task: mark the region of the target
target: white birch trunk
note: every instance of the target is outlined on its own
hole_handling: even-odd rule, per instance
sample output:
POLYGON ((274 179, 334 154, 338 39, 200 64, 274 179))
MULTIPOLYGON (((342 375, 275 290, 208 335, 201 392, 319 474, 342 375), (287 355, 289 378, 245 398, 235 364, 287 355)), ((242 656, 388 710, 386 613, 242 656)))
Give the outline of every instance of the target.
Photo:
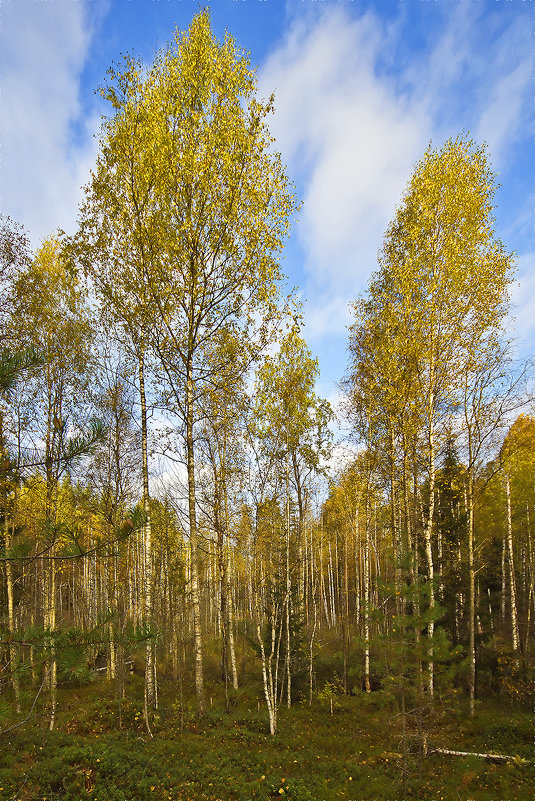
POLYGON ((231 666, 232 680, 234 690, 238 690, 238 677, 233 628, 234 626, 234 607, 231 589, 231 574, 232 566, 231 561, 230 546, 227 555, 227 597, 228 619, 228 627, 229 649, 231 666))
POLYGON ((364 584, 364 630, 365 660, 364 673, 365 689, 367 693, 371 693, 370 676, 370 636, 369 613, 370 591, 370 542, 369 487, 368 489, 366 503, 365 537, 364 546, 364 568, 363 572, 364 584))
MULTIPOLYGON (((144 354, 142 350, 139 356, 139 386, 141 409, 143 502, 145 520, 143 530, 143 546, 142 551, 143 561, 143 621, 145 626, 150 626, 152 615, 152 548, 148 461, 148 440, 146 399, 144 375, 144 354)), ((154 663, 154 647, 152 638, 147 638, 146 649, 144 707, 145 724, 150 733, 148 707, 156 707, 154 663)))
POLYGON ((475 600, 475 578, 474 555, 474 514, 472 477, 469 472, 467 486, 468 536, 468 557, 469 581, 469 692, 470 715, 473 716, 475 711, 476 683, 476 663, 475 640, 476 609, 475 600))
POLYGON ((518 652, 520 643, 518 621, 516 598, 516 587, 512 530, 511 502, 510 495, 510 480, 508 475, 506 481, 507 515, 507 540, 508 552, 509 574, 510 602, 511 625, 513 650, 518 652))
POLYGON ((289 482, 289 454, 287 449, 286 468, 286 666, 287 688, 287 707, 291 708, 291 632, 290 628, 291 620, 292 605, 291 596, 290 554, 290 505, 289 482))
POLYGON ((201 618, 197 540, 195 481, 193 415, 194 390, 193 373, 193 365, 190 357, 187 364, 186 389, 186 441, 188 485, 188 506, 190 542, 191 597, 192 601, 195 663, 195 683, 198 714, 203 716, 205 709, 204 677, 203 664, 203 642, 201 618))
MULTIPOLYGON (((429 509, 424 531, 424 544, 427 564, 429 592, 429 609, 432 615, 435 605, 434 580, 434 567, 432 549, 432 530, 434 513, 435 493, 435 466, 434 433, 432 425, 429 431, 428 441, 429 453, 429 509)), ((427 625, 427 635, 429 640, 428 651, 428 690, 431 698, 434 694, 434 652, 433 647, 434 625, 434 621, 432 618, 427 625)), ((430 406, 432 409, 433 401, 433 393, 431 393, 430 406)))

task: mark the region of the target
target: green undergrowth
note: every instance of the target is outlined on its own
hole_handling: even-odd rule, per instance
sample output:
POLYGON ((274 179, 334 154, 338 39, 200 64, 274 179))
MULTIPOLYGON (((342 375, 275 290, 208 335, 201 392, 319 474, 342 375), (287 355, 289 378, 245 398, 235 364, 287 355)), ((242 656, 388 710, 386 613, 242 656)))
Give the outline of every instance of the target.
POLYGON ((134 679, 128 689, 129 700, 119 704, 115 691, 104 683, 63 690, 59 696, 57 729, 50 733, 46 727, 48 710, 43 705, 30 722, 0 737, 0 799, 7 801, 79 801, 86 798, 101 801, 262 801, 278 798, 290 801, 396 801, 404 798, 443 801, 523 801, 531 796, 535 776, 533 768, 533 719, 529 712, 490 702, 479 705, 472 720, 460 700, 445 707, 438 702, 432 714, 406 717, 404 739, 399 711, 387 693, 338 697, 331 716, 329 706, 302 702, 280 710, 279 731, 274 738, 269 736, 264 706, 255 687, 231 695, 227 713, 220 685, 207 688, 208 710, 203 720, 196 719, 192 699, 178 701, 171 685, 162 693, 159 713, 152 718, 153 739, 148 736, 143 723, 141 683, 134 679), (459 750, 517 755, 516 761, 494 764, 481 758, 440 755, 431 751, 438 747, 459 750), (430 753, 421 753, 424 739, 430 753))

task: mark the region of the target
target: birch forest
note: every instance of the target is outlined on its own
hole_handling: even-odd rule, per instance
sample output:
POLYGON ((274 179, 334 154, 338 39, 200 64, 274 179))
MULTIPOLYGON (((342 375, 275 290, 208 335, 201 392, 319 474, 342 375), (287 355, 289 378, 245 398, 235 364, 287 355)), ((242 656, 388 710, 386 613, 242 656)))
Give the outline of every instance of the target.
MULTIPOLYGON (((410 789, 410 758, 426 756, 440 715, 456 706, 465 725, 489 701, 516 711, 528 709, 534 675, 535 549, 535 419, 529 365, 517 363, 507 329, 515 259, 495 234, 495 177, 485 147, 463 134, 423 153, 387 228, 367 290, 354 300, 339 410, 317 394, 318 364, 307 344, 299 304, 283 283, 282 248, 300 206, 268 128, 274 98, 258 99, 255 72, 230 35, 218 42, 203 11, 148 66, 126 56, 102 90, 110 114, 102 121, 97 158, 72 236, 57 231, 32 252, 26 231, 5 216, 0 231, 0 736, 6 741, 28 731, 75 733, 80 692, 109 699, 111 732, 135 731, 144 743, 161 739, 173 724, 180 739, 216 714, 229 715, 244 702, 268 742, 282 736, 295 706, 306 721, 318 711, 335 730, 353 702, 352 720, 370 712, 400 728, 382 744, 401 764, 399 797, 432 797, 410 789)), ((368 795, 335 794, 277 776, 265 790, 224 790, 169 788, 108 791, 95 784, 100 756, 64 775, 48 791, 3 779, 9 798, 263 798, 383 798, 377 784, 368 795)), ((515 748, 495 742, 493 752, 515 748)), ((440 757, 451 767, 459 757, 440 757)))

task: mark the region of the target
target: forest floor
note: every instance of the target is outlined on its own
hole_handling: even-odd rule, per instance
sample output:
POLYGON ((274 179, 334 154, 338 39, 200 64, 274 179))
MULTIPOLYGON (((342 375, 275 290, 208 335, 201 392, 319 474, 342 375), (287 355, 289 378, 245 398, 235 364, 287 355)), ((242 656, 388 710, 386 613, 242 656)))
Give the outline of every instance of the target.
POLYGON ((127 698, 137 698, 119 704, 115 691, 104 682, 60 690, 56 731, 47 731, 47 706, 36 704, 31 722, 0 737, 0 800, 5 801, 79 801, 93 798, 101 801, 258 801, 278 798, 290 801, 399 801, 407 799, 446 801, 526 801, 532 798, 535 784, 534 711, 515 709, 508 702, 484 701, 478 704, 474 718, 468 716, 465 699, 438 703, 432 716, 419 716, 413 709, 405 721, 405 738, 402 731, 402 719, 391 698, 381 692, 335 697, 333 705, 301 702, 280 710, 278 735, 269 736, 265 709, 257 689, 234 692, 228 713, 224 709, 221 685, 208 687, 208 711, 201 721, 194 716, 192 700, 180 703, 171 684, 161 695, 161 708, 153 723, 154 738, 147 737, 142 718, 141 681, 132 676, 127 698), (433 753, 434 748, 515 755, 517 760, 495 763, 476 756, 453 756, 433 753), (427 756, 419 747, 427 739, 427 756))

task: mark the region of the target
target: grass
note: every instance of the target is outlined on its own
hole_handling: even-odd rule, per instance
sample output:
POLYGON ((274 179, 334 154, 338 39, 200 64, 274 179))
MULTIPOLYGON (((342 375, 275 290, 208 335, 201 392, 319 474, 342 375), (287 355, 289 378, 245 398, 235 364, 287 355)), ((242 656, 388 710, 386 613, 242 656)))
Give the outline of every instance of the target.
MULTIPOLYGON (((170 684, 161 695, 161 708, 153 723, 154 739, 147 738, 142 719, 142 684, 133 676, 127 689, 127 701, 119 705, 113 689, 104 682, 60 691, 58 729, 51 733, 46 730, 46 707, 42 705, 32 723, 3 736, 0 746, 0 799, 7 801, 78 801, 89 798, 106 801, 258 801, 278 798, 290 801, 391 801, 404 799, 435 799, 439 801, 499 801, 523 801, 531 797, 535 776, 532 762, 492 764, 480 758, 418 754, 418 738, 414 720, 409 720, 408 753, 402 757, 401 719, 391 697, 386 694, 339 696, 332 715, 327 705, 298 703, 289 710, 281 708, 278 735, 270 738, 259 688, 252 687, 233 696, 231 712, 224 712, 221 685, 208 686, 208 699, 213 702, 202 721, 195 718, 192 699, 179 703, 170 684)), ((515 754, 527 760, 533 760, 533 726, 531 714, 489 701, 479 705, 475 719, 469 719, 463 701, 456 701, 443 708, 439 702, 436 713, 425 721, 430 747, 515 754)))

